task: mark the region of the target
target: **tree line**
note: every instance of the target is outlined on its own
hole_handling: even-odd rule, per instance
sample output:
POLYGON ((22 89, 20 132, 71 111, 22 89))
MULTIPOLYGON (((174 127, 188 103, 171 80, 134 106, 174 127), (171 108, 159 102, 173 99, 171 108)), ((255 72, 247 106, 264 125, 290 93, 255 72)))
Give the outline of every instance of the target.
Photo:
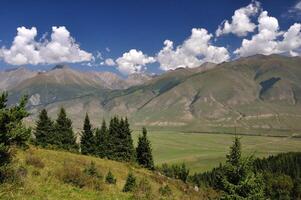
POLYGON ((105 120, 103 120, 100 128, 93 128, 87 113, 85 116, 79 145, 76 142, 76 137, 73 131, 71 119, 67 116, 65 109, 61 108, 55 121, 54 121, 49 117, 46 109, 42 109, 39 114, 34 133, 35 137, 34 142, 38 146, 63 149, 68 151, 79 152, 85 155, 90 155, 113 160, 129 162, 135 162, 144 167, 152 170, 154 167, 151 144, 147 136, 147 132, 146 128, 143 128, 142 133, 139 137, 137 147, 134 148, 130 125, 127 118, 115 116, 111 118, 108 125, 105 120))

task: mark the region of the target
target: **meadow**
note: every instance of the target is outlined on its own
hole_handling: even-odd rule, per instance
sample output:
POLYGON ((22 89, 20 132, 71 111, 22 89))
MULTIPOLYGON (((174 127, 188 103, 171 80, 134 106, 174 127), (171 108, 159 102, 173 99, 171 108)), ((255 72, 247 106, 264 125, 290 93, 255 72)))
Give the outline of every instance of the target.
MULTIPOLYGON (((171 131, 149 131, 148 135, 152 143, 154 160, 156 165, 159 165, 163 163, 178 163, 185 162, 192 172, 203 172, 211 169, 216 166, 218 166, 220 162, 224 162, 226 154, 228 153, 234 137, 234 135, 226 134, 214 134, 192 133, 187 133, 171 131)), ((264 157, 277 154, 281 152, 292 152, 301 151, 301 138, 282 137, 256 136, 244 135, 239 137, 241 138, 243 155, 246 156, 253 155, 257 157, 264 157)), ((137 141, 137 137, 141 131, 133 131, 133 137, 135 142, 137 141)))

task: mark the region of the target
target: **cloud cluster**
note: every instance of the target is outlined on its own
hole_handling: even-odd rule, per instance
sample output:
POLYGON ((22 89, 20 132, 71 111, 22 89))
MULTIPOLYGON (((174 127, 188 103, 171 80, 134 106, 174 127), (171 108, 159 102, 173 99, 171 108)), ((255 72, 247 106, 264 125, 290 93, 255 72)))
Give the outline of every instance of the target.
POLYGON ((200 66, 203 62, 209 62, 218 63, 229 60, 229 54, 226 48, 222 47, 218 47, 211 45, 210 41, 213 36, 212 34, 209 34, 207 30, 202 28, 201 29, 193 28, 192 31, 191 36, 180 45, 175 48, 172 41, 168 40, 165 40, 163 49, 159 51, 158 56, 157 54, 157 59, 160 64, 160 68, 163 70, 167 70, 174 69, 181 67, 187 67, 191 68, 200 66))
POLYGON ((252 22, 251 21, 250 17, 253 16, 259 12, 260 8, 260 3, 257 1, 253 1, 252 3, 245 7, 243 7, 235 11, 233 16, 232 17, 232 22, 227 21, 229 20, 224 20, 224 22, 220 25, 216 31, 216 36, 218 37, 222 35, 231 33, 238 36, 245 36, 250 32, 254 32, 256 25, 252 22))
POLYGON ((70 35, 70 33, 64 26, 58 27, 53 26, 52 29, 51 40, 47 40, 42 37, 41 41, 36 41, 35 38, 37 35, 37 29, 33 27, 29 29, 22 27, 17 28, 17 35, 14 39, 12 44, 10 48, 2 47, 0 50, 0 57, 7 63, 14 65, 33 64, 33 65, 40 64, 49 64, 65 62, 72 63, 87 61, 89 61, 93 58, 92 54, 80 49, 79 45, 75 41, 70 35))
POLYGON ((127 75, 127 74, 138 73, 144 70, 145 65, 151 63, 155 62, 155 59, 144 54, 143 53, 142 51, 137 51, 136 49, 132 49, 128 52, 126 52, 122 55, 123 56, 116 59, 117 67, 120 72, 127 75))
MULTIPOLYGON (((66 62, 70 63, 83 62, 82 65, 91 66, 115 66, 119 71, 125 75, 142 72, 146 69, 147 65, 156 62, 160 65, 160 69, 165 71, 182 67, 196 68, 205 62, 221 63, 229 60, 231 56, 243 57, 258 54, 268 55, 285 53, 294 56, 300 55, 301 49, 301 23, 296 23, 290 26, 288 30, 281 30, 277 18, 269 16, 268 12, 263 10, 259 1, 253 0, 249 5, 235 10, 231 20, 225 20, 218 27, 215 33, 215 37, 204 28, 193 28, 189 37, 178 45, 174 45, 174 42, 168 39, 164 41, 164 45, 154 57, 144 54, 141 50, 131 49, 115 60, 111 58, 106 58, 98 51, 93 55, 81 49, 69 32, 64 26, 60 27, 52 27, 52 32, 48 41, 46 33, 38 40, 36 40, 37 30, 35 27, 28 29, 20 26, 17 30, 17 35, 14 39, 10 48, 2 47, 0 50, 0 59, 2 59, 7 63, 14 65, 31 64, 48 64, 66 62), (233 52, 228 52, 227 48, 215 45, 216 40, 219 36, 232 34, 243 38, 240 46, 233 52), (249 36, 250 32, 254 35, 249 36)), ((301 1, 299 0, 288 12, 301 14, 301 1)), ((111 53, 109 47, 105 48, 106 54, 111 53)))
POLYGON ((258 18, 258 33, 252 36, 251 40, 243 39, 242 46, 234 51, 234 53, 244 57, 257 54, 262 54, 266 55, 284 53, 288 52, 290 55, 295 56, 299 54, 293 50, 295 50, 301 47, 301 34, 300 32, 301 28, 301 24, 296 23, 289 28, 286 32, 280 31, 278 20, 274 17, 268 16, 268 11, 263 11, 258 18), (280 36, 282 39, 281 41, 280 36))

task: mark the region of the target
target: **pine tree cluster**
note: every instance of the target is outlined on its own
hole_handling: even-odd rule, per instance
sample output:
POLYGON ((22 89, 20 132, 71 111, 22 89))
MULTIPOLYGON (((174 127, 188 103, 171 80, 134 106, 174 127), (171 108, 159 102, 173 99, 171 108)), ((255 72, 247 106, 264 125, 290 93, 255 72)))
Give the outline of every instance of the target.
MULTIPOLYGON (((110 119, 108 127, 104 119, 100 128, 93 128, 88 114, 86 114, 81 134, 80 147, 80 152, 85 155, 90 155, 113 160, 129 162, 137 161, 142 166, 149 169, 154 169, 152 151, 150 142, 147 137, 147 132, 145 128, 143 128, 143 133, 138 140, 138 145, 136 149, 134 148, 130 125, 127 118, 124 118, 116 116, 110 119)), ((36 138, 35 143, 40 146, 45 147, 54 147, 72 151, 76 150, 77 146, 74 134, 72 130, 72 121, 67 116, 63 107, 61 109, 55 122, 54 122, 49 118, 46 110, 44 109, 40 112, 39 117, 36 123, 35 136, 36 138)))
POLYGON ((93 129, 88 116, 87 113, 84 122, 80 145, 82 154, 97 156, 102 158, 106 158, 119 161, 125 161, 127 162, 134 161, 135 154, 132 137, 131 136, 131 132, 127 118, 120 118, 116 116, 111 119, 108 128, 107 127, 105 120, 103 120, 102 124, 100 129, 93 129))
POLYGON ((62 149, 70 151, 77 151, 78 148, 76 142, 76 138, 73 131, 71 119, 68 118, 66 112, 64 108, 61 108, 59 112, 56 120, 54 121, 49 117, 46 110, 44 109, 40 112, 39 117, 39 118, 36 122, 36 128, 34 133, 35 137, 35 144, 44 147, 46 147, 62 149))

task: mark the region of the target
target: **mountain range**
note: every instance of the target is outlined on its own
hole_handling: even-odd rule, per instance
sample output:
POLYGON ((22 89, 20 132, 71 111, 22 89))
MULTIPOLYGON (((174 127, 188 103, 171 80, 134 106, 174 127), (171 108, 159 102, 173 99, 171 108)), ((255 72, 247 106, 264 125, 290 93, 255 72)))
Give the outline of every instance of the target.
POLYGON ((64 106, 74 122, 74 127, 81 128, 84 115, 87 111, 93 120, 99 124, 101 120, 117 114, 127 116, 132 120, 135 127, 147 126, 151 128, 170 129, 205 132, 236 132, 255 134, 270 134, 277 135, 288 134, 297 135, 301 129, 301 58, 276 55, 265 56, 261 54, 219 64, 207 63, 195 68, 184 68, 168 71, 160 75, 133 74, 125 79, 111 72, 98 72, 94 71, 84 72, 75 70, 65 65, 57 65, 51 70, 44 72, 31 71, 23 67, 6 71, 0 72, 0 89, 9 91, 9 102, 14 104, 23 93, 29 95, 29 109, 32 114, 28 119, 29 123, 33 121, 40 109, 45 107, 53 118, 59 107, 64 106))

